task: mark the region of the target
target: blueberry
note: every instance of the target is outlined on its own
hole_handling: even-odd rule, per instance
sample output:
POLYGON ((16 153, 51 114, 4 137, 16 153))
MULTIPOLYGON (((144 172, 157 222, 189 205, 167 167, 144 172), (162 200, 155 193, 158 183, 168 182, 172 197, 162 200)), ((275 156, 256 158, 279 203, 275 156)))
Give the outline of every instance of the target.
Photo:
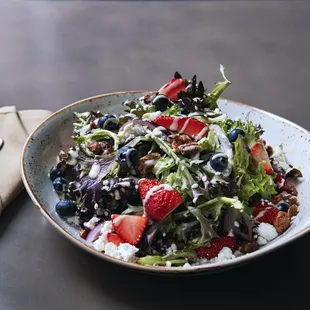
POLYGON ((244 138, 245 136, 245 132, 241 129, 237 128, 232 130, 231 130, 229 134, 228 133, 228 138, 231 143, 236 141, 239 135, 243 136, 244 138))
POLYGON ((64 192, 67 187, 67 180, 62 177, 57 177, 53 182, 53 184, 55 191, 60 193, 64 192))
POLYGON ((49 176, 52 181, 53 181, 57 178, 62 176, 63 175, 61 171, 56 167, 52 167, 49 173, 49 176))
POLYGON ((55 208, 56 212, 61 216, 73 216, 77 210, 77 206, 75 202, 71 200, 61 200, 56 204, 55 208))
POLYGON ((109 115, 107 114, 99 118, 97 125, 100 129, 101 128, 109 130, 115 130, 118 128, 119 120, 113 115, 109 115))
POLYGON ((210 164, 212 168, 216 171, 221 172, 225 170, 227 166, 228 162, 228 159, 226 155, 224 154, 218 154, 220 153, 213 155, 210 161, 210 164))
POLYGON ((138 153, 136 149, 130 146, 122 146, 118 151, 117 157, 118 161, 122 168, 129 169, 135 166, 138 160, 138 153))
POLYGON ((155 97, 153 101, 153 105, 155 106, 158 111, 165 112, 163 111, 167 110, 169 104, 169 100, 165 95, 161 94, 155 97))
POLYGON ((280 204, 279 203, 278 207, 280 211, 287 212, 289 208, 289 204, 284 202, 280 204))

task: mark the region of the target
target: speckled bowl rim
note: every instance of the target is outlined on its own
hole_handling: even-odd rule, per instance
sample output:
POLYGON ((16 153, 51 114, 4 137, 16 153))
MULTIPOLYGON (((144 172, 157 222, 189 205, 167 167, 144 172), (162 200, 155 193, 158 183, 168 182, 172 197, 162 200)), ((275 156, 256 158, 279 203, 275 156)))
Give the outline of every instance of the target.
MULTIPOLYGON (((151 92, 147 90, 134 90, 132 91, 126 91, 107 93, 83 99, 73 103, 57 111, 44 120, 30 135, 25 143, 22 152, 21 163, 22 179, 26 189, 33 202, 47 220, 61 233, 68 239, 81 248, 94 255, 109 262, 139 271, 164 274, 195 274, 225 270, 250 261, 290 243, 310 231, 310 225, 304 228, 290 237, 283 237, 281 243, 264 247, 255 252, 244 255, 227 261, 209 264, 194 266, 188 268, 180 267, 150 266, 145 266, 116 259, 99 252, 76 239, 61 227, 59 225, 49 214, 39 200, 29 183, 25 162, 27 159, 25 155, 26 150, 31 140, 36 133, 41 130, 43 125, 53 118, 57 117, 63 112, 71 108, 92 100, 99 99, 111 96, 151 92)), ((289 124, 310 137, 310 132, 302 127, 286 119, 269 112, 235 101, 223 98, 220 99, 234 105, 241 105, 269 116, 279 121, 289 124)))

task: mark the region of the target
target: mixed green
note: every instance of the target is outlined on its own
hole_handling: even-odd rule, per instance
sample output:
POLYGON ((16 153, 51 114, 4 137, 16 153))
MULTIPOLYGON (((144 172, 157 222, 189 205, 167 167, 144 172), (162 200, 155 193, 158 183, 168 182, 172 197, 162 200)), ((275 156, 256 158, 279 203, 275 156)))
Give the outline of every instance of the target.
POLYGON ((55 190, 61 199, 56 206, 56 213, 69 220, 76 219, 81 228, 80 235, 98 250, 103 251, 108 255, 126 260, 133 260, 140 264, 176 266, 214 260, 223 249, 230 249, 233 255, 255 251, 263 242, 264 231, 269 230, 275 237, 289 227, 291 218, 297 214, 297 192, 291 180, 302 176, 300 171, 288 164, 281 146, 271 149, 262 138, 263 129, 247 118, 243 121, 230 119, 217 105, 218 98, 230 84, 221 65, 222 80, 211 91, 207 91, 202 82, 197 82, 196 75, 189 81, 176 72, 173 79, 155 92, 148 93, 137 99, 123 102, 124 112, 120 115, 104 114, 99 111, 75 113, 76 120, 73 126, 73 138, 75 145, 66 152, 60 152, 58 164, 50 170, 50 176, 55 190), (121 245, 131 245, 132 255, 127 257, 121 245))

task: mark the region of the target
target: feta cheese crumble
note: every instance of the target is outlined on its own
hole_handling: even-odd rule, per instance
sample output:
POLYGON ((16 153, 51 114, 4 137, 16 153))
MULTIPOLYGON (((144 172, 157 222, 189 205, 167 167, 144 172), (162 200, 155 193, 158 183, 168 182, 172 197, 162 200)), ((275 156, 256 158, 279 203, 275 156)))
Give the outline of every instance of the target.
POLYGON ((257 235, 258 233, 257 243, 260 245, 264 245, 266 244, 277 237, 278 235, 276 228, 272 225, 267 223, 261 223, 257 228, 257 235))
POLYGON ((128 262, 132 262, 136 259, 135 252, 136 254, 139 250, 139 249, 132 245, 128 243, 122 243, 118 246, 111 242, 110 242, 105 245, 105 254, 112 257, 123 260, 123 261, 128 262))
POLYGON ((176 251, 177 251, 177 247, 173 242, 170 247, 167 248, 166 254, 170 254, 176 251))
POLYGON ((85 227, 91 230, 95 228, 96 224, 100 221, 100 219, 96 217, 92 217, 88 222, 85 222, 83 223, 84 227, 85 227))

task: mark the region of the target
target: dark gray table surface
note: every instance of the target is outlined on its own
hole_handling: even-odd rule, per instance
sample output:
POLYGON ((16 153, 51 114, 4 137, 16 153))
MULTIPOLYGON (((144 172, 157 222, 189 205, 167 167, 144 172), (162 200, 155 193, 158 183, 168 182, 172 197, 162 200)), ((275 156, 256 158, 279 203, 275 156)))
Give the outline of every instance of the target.
MULTIPOLYGON (((124 2, 105 3, 99 2, 71 2, 12 1, 0 3, 0 105, 16 105, 19 109, 40 108, 55 110, 82 98, 105 92, 134 89, 156 89, 177 70, 187 77, 194 74, 211 86, 219 77, 218 64, 223 63, 233 84, 227 92, 226 97, 262 108, 285 117, 309 129, 308 119, 310 110, 309 98, 310 64, 310 2, 294 1, 278 2, 268 1, 246 2, 239 1, 158 3, 124 2)), ((309 235, 248 265, 224 273, 195 277, 161 277, 137 273, 106 263, 77 248, 62 236, 48 223, 34 206, 24 191, 9 207, 0 218, 0 310, 37 309, 257 309, 310 309, 309 296, 305 292, 310 274, 309 235)))

